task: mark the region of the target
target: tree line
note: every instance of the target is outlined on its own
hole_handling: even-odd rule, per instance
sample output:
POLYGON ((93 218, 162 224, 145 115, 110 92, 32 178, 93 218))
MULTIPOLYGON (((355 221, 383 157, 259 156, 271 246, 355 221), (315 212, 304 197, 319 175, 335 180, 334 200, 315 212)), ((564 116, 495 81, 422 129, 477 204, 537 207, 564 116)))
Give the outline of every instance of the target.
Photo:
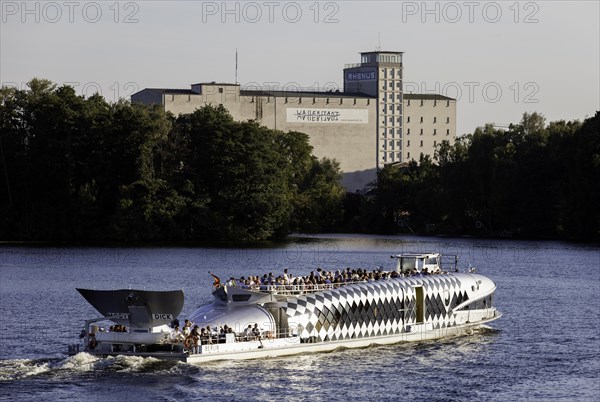
POLYGON ((282 238, 293 232, 405 233, 600 240, 600 113, 584 121, 559 121, 547 123, 539 113, 525 114, 520 122, 503 129, 487 125, 452 142, 439 143, 434 157, 422 156, 419 161, 387 165, 379 170, 373 190, 365 194, 346 194, 340 183, 342 173, 336 160, 315 158, 306 133, 273 131, 252 121, 236 122, 223 107, 206 106, 190 114, 175 116, 158 107, 148 107, 123 101, 110 103, 97 94, 88 98, 77 95, 71 86, 58 86, 47 80, 33 79, 26 90, 5 87, 0 90, 0 240, 49 241, 171 241, 258 240, 282 238))
POLYGON ((71 86, 58 86, 47 80, 33 79, 26 90, 3 87, 0 92, 0 240, 100 241, 211 240, 261 240, 282 237, 293 231, 332 231, 342 217, 342 204, 345 192, 340 183, 341 173, 337 161, 315 158, 306 134, 271 130, 251 121, 236 123, 223 107, 207 106, 192 113, 175 117, 158 107, 146 107, 123 101, 109 103, 98 94, 87 98, 77 95, 71 86))
POLYGON ((595 116, 584 121, 557 121, 546 124, 545 118, 538 113, 524 114, 521 121, 505 129, 497 128, 490 124, 456 140, 453 144, 445 141, 438 146, 434 159, 426 156, 406 164, 387 165, 379 171, 375 197, 366 200, 355 197, 346 201, 350 217, 345 223, 351 223, 350 230, 368 230, 369 226, 377 232, 407 232, 455 235, 502 236, 528 238, 548 238, 590 240, 600 240, 600 111, 595 116))

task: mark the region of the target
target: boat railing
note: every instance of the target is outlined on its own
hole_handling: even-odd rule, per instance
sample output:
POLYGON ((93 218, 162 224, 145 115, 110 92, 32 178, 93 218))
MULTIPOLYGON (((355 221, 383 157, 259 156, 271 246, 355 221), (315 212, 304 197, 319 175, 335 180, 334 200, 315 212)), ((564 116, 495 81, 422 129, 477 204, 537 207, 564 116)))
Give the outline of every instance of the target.
MULTIPOLYGON (((260 285, 244 285, 227 286, 253 291, 276 295, 298 295, 314 293, 322 291, 335 289, 354 284, 361 284, 389 280, 403 277, 416 276, 420 276, 423 274, 411 275, 396 274, 398 276, 392 276, 392 272, 388 271, 381 271, 381 274, 386 276, 382 278, 366 280, 356 280, 322 284, 296 284, 298 285, 286 284, 260 285)), ((434 274, 427 274, 430 275, 438 275, 442 272, 434 274)))
POLYGON ((352 284, 365 283, 386 280, 386 279, 381 279, 369 281, 352 281, 335 283, 325 284, 310 284, 288 285, 283 284, 265 285, 239 285, 234 287, 247 290, 276 295, 299 295, 319 292, 321 291, 335 289, 352 284))

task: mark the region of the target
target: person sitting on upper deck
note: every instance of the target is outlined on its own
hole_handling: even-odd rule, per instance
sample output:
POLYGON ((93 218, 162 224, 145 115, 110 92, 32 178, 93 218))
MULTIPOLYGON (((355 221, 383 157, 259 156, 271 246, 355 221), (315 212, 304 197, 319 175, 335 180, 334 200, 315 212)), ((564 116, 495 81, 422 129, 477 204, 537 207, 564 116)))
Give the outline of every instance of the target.
POLYGON ((252 329, 252 336, 254 340, 260 340, 261 334, 260 335, 260 330, 257 323, 256 322, 254 326, 252 329))
POLYGON ((244 340, 247 341, 251 340, 252 336, 252 326, 253 325, 249 324, 244 331, 244 340))

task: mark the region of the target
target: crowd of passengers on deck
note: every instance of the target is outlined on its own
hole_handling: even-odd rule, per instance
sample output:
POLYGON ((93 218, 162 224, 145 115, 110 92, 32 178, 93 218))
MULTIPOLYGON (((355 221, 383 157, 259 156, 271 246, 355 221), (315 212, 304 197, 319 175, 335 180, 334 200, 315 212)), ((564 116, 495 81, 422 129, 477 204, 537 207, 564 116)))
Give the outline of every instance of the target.
POLYGON ((201 328, 186 318, 182 329, 180 330, 179 321, 175 320, 171 325, 172 329, 168 335, 166 341, 171 344, 183 344, 185 350, 193 354, 200 353, 200 349, 202 345, 209 345, 221 343, 225 343, 228 334, 233 334, 233 341, 259 341, 262 345, 261 338, 267 338, 272 339, 271 331, 263 332, 255 322, 254 326, 249 324, 241 333, 234 332, 233 328, 226 325, 215 327, 208 326, 201 328))
MULTIPOLYGON (((364 269, 355 269, 347 268, 342 270, 332 271, 326 271, 320 268, 315 271, 311 271, 309 275, 296 277, 285 269, 282 275, 275 276, 272 272, 262 276, 256 276, 240 277, 238 281, 232 277, 226 282, 226 286, 257 291, 305 291, 335 288, 351 283, 369 282, 409 276, 435 275, 445 273, 438 268, 430 272, 426 267, 419 272, 415 269, 402 275, 396 271, 384 271, 381 269, 371 271, 364 269)), ((216 287, 220 286, 220 283, 215 283, 216 287)))

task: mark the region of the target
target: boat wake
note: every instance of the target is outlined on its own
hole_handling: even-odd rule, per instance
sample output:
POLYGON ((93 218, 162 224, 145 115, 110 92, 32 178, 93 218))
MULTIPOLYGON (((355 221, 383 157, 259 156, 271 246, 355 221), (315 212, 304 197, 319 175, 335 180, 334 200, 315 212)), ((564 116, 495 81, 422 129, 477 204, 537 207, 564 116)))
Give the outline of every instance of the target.
POLYGON ((73 356, 55 359, 26 359, 0 360, 0 381, 13 381, 25 379, 32 377, 70 377, 77 374, 85 375, 85 373, 110 372, 135 373, 161 372, 165 373, 181 371, 181 366, 187 366, 176 362, 163 361, 150 357, 128 356, 120 356, 103 358, 82 352, 73 356))

